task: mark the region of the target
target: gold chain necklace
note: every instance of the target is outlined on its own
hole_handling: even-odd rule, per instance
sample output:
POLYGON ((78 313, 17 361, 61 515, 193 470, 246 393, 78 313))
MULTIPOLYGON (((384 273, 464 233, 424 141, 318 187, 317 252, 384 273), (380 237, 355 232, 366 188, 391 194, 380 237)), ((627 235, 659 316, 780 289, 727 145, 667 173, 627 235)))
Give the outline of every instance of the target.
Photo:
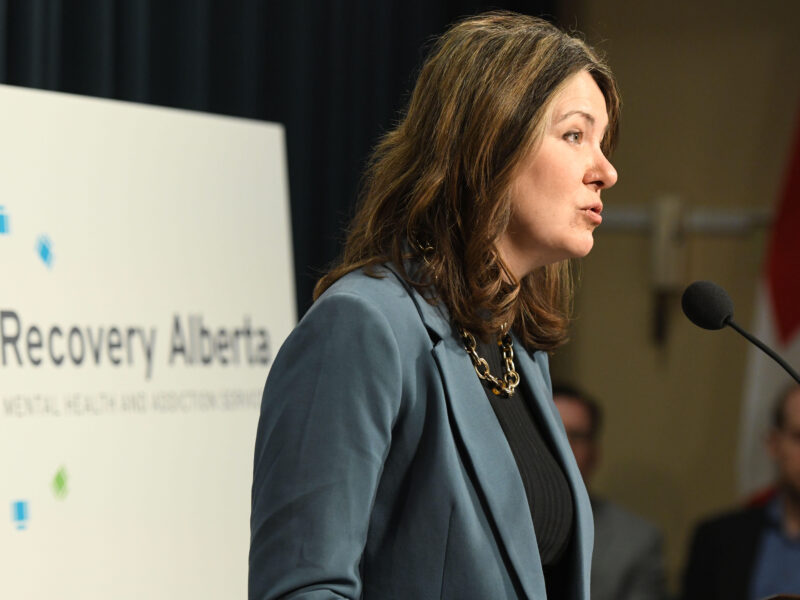
POLYGON ((463 328, 459 327, 459 331, 466 350, 471 359, 474 368, 479 378, 490 383, 492 392, 496 395, 506 397, 512 396, 520 380, 520 375, 516 372, 514 362, 513 341, 509 332, 502 332, 497 342, 502 350, 504 365, 504 372, 502 380, 490 374, 490 369, 486 360, 478 355, 476 349, 477 345, 474 336, 463 328))

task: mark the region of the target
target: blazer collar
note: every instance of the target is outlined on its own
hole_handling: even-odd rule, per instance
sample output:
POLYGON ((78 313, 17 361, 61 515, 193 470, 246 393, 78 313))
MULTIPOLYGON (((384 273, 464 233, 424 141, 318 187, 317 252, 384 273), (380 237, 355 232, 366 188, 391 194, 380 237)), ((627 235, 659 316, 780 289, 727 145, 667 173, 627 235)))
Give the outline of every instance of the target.
MULTIPOLYGON (((408 283, 394 264, 388 263, 384 265, 395 276, 407 291, 415 304, 422 320, 434 344, 445 338, 454 335, 455 330, 450 320, 449 310, 440 302, 432 304, 427 300, 435 298, 435 292, 432 288, 429 293, 422 294, 408 283)), ((406 271, 413 275, 415 270, 414 262, 410 260, 405 263, 406 271)))

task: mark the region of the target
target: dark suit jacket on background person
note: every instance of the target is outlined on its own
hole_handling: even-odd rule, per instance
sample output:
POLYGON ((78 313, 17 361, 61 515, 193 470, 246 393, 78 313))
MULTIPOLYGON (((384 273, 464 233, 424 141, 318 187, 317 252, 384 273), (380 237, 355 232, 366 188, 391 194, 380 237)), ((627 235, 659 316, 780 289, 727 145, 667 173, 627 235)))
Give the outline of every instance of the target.
MULTIPOLYGON (((433 307, 389 270, 380 280, 356 271, 340 279, 313 305, 276 356, 265 390, 256 443, 252 505, 249 598, 327 598, 492 600, 545 598, 545 586, 530 509, 516 462, 475 370, 443 307, 433 307)), ((552 399, 547 356, 544 352, 527 353, 515 337, 515 360, 537 416, 567 477, 576 507, 572 543, 563 559, 569 562, 572 590, 565 600, 588 600, 593 528, 589 499, 552 399)))
POLYGON ((766 507, 761 506, 736 511, 704 521, 696 529, 690 547, 690 552, 684 577, 683 600, 745 600, 749 598, 750 588, 759 540, 766 525, 766 507))
POLYGON ((605 499, 593 497, 591 501, 594 514, 595 530, 595 540, 591 576, 591 600, 663 600, 667 594, 662 549, 663 541, 659 530, 646 520, 605 499))

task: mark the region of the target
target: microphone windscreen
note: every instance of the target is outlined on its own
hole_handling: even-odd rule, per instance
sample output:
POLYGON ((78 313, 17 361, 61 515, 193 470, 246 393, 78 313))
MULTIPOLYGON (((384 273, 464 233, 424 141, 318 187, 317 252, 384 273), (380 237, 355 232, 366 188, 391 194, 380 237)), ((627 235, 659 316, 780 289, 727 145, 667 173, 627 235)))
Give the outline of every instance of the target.
POLYGON ((681 301, 683 311, 689 320, 698 326, 706 329, 715 330, 723 328, 733 316, 733 302, 725 290, 711 281, 696 281, 688 286, 684 292, 681 301))

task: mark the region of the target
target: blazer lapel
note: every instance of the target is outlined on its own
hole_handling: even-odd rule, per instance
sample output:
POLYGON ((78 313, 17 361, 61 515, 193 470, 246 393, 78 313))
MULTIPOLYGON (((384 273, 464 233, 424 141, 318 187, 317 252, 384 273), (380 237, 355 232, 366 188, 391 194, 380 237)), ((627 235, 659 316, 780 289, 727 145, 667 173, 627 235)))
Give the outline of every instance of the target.
POLYGON ((510 567, 516 575, 527 597, 531 599, 545 597, 546 593, 538 548, 526 494, 517 465, 501 427, 487 398, 468 355, 454 331, 447 310, 440 304, 433 307, 415 290, 406 284, 402 277, 390 266, 390 270, 395 274, 411 296, 434 343, 432 354, 440 370, 454 432, 461 442, 467 454, 464 458, 472 468, 477 491, 485 498, 489 518, 493 523, 511 563, 510 567))
MULTIPOLYGON (((551 400, 551 391, 545 380, 540 361, 547 360, 542 354, 537 360, 524 350, 520 350, 515 356, 521 377, 521 384, 527 387, 528 395, 532 400, 532 410, 539 415, 545 425, 545 433, 549 435, 558 460, 563 467, 570 486, 575 507, 575 519, 577 548, 579 597, 589 598, 589 575, 594 536, 594 526, 589 496, 573 455, 561 420, 551 400)), ((521 344, 515 336, 515 347, 522 348, 521 344)))
POLYGON ((453 425, 466 451, 467 459, 473 470, 478 490, 484 496, 488 510, 513 568, 528 598, 543 598, 546 592, 537 543, 525 490, 515 461, 502 430, 466 352, 455 337, 451 335, 442 339, 433 349, 433 355, 440 368, 453 425))

